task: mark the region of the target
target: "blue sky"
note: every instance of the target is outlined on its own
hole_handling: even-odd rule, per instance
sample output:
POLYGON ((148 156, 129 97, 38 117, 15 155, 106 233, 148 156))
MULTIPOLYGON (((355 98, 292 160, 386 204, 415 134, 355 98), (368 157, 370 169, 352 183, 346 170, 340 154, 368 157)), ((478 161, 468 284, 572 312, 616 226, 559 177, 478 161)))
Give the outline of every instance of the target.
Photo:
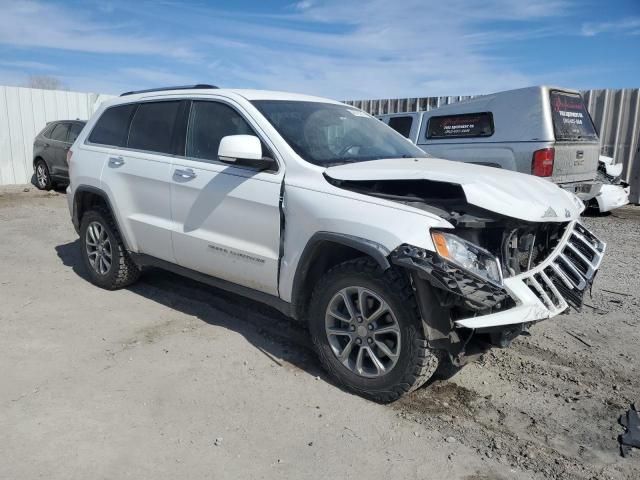
POLYGON ((607 88, 640 87, 640 0, 404 0, 192 1, 38 1, 0 0, 0 85, 24 85, 29 75, 57 76, 70 90, 119 93, 125 90, 204 82, 226 87, 279 89, 345 99, 478 94, 536 84, 551 84, 576 88, 607 88))

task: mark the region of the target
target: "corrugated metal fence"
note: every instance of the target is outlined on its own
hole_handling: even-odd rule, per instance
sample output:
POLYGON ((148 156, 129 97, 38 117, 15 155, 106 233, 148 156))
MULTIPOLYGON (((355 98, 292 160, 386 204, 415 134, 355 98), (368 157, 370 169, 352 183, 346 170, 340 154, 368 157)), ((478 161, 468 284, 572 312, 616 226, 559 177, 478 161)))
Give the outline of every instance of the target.
MULTIPOLYGON (((640 203, 640 155, 638 151, 640 147, 640 89, 628 89, 610 90, 587 90, 582 92, 588 108, 600 135, 602 151, 603 154, 614 158, 616 163, 624 163, 623 176, 632 185, 631 202, 640 203)), ((446 97, 432 97, 345 101, 374 115, 379 115, 389 113, 419 111, 428 111, 442 106, 472 98, 471 96, 450 96, 446 97)))
POLYGON ((0 86, 0 184, 21 184, 29 182, 33 173, 32 161, 33 141, 38 132, 50 121, 64 119, 88 119, 100 102, 106 97, 99 94, 0 86))

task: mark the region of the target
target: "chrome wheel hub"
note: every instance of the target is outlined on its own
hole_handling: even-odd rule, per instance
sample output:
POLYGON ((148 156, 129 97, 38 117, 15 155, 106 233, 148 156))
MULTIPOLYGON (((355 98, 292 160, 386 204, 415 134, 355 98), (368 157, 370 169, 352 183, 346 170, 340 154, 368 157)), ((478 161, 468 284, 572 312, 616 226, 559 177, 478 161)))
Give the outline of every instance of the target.
POLYGON ((353 287, 343 288, 333 296, 327 308, 325 316, 325 328, 328 341, 336 358, 348 369, 359 376, 370 378, 380 377, 393 369, 399 357, 401 344, 401 334, 399 325, 393 312, 387 303, 376 293, 363 287, 353 287))
POLYGON ((106 275, 110 270, 112 262, 112 247, 107 232, 103 225, 96 221, 90 223, 87 229, 85 239, 86 251, 90 265, 99 275, 106 275))

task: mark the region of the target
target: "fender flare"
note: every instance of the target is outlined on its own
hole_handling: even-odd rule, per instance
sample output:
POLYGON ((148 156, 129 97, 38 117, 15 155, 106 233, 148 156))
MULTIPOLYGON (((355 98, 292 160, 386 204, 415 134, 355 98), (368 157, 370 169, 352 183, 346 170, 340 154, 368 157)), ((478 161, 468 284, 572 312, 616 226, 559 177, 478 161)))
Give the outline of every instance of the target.
POLYGON ((387 270, 391 266, 387 257, 390 255, 390 251, 382 245, 364 238, 351 235, 332 232, 321 231, 316 233, 310 238, 305 246, 298 262, 294 276, 292 288, 292 305, 297 304, 302 291, 302 286, 315 257, 317 247, 324 242, 330 242, 346 246, 359 251, 373 258, 380 266, 383 270, 387 270))
POLYGON ((72 221, 77 232, 79 232, 80 226, 80 221, 78 217, 78 204, 79 194, 86 193, 94 194, 102 198, 105 202, 115 222, 126 250, 130 251, 130 249, 126 238, 120 226, 118 218, 108 194, 103 189, 88 185, 80 185, 74 189, 72 221))

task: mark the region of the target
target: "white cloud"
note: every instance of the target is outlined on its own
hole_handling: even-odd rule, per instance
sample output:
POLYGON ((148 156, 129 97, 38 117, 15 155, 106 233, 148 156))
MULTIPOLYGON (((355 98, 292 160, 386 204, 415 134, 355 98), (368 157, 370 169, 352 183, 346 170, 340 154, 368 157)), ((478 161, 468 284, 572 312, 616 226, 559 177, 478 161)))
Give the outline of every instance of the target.
POLYGON ((0 60, 0 66, 19 69, 24 70, 56 70, 57 66, 46 63, 33 61, 8 61, 0 60))
POLYGON ((567 14, 569 8, 566 2, 550 0, 457 0, 427 2, 415 0, 392 2, 385 0, 372 0, 365 2, 350 2, 339 0, 328 0, 307 5, 288 16, 280 16, 280 21, 266 25, 258 21, 228 20, 216 27, 217 35, 240 44, 237 48, 230 44, 225 47, 227 64, 216 73, 224 76, 220 83, 299 91, 341 98, 361 98, 435 95, 477 94, 532 84, 534 79, 513 68, 509 59, 497 57, 492 51, 498 41, 519 41, 554 34, 550 28, 540 26, 534 21, 567 14), (487 32, 488 26, 495 27, 495 18, 522 24, 512 31, 487 32))
POLYGON ((599 34, 606 33, 628 34, 637 35, 640 31, 640 18, 627 18, 622 20, 594 23, 585 23, 582 25, 581 32, 583 36, 595 36, 599 34))
POLYGON ((119 3, 109 7, 103 17, 95 7, 80 13, 59 6, 32 1, 20 3, 0 1, 0 42, 22 47, 53 48, 109 54, 138 54, 141 60, 134 65, 113 55, 105 63, 86 71, 78 64, 68 82, 71 87, 84 90, 113 85, 108 91, 172 84, 203 82, 229 87, 264 88, 304 92, 341 99, 476 94, 534 84, 540 78, 523 73, 506 53, 499 55, 496 46, 558 34, 553 21, 573 13, 574 5, 565 0, 414 0, 397 1, 299 0, 280 12, 262 13, 214 9, 198 4, 178 6, 169 1, 138 4, 119 3), (112 24, 105 19, 124 18, 127 23, 112 24))
POLYGON ((156 55, 181 59, 190 59, 195 56, 190 49, 173 40, 168 40, 127 33, 119 30, 119 25, 113 26, 94 21, 90 16, 81 14, 71 9, 65 9, 54 4, 47 4, 36 1, 28 1, 20 2, 0 0, 0 43, 25 47, 53 48, 83 52, 156 55))
POLYGON ((315 2, 312 0, 303 0, 294 4, 294 8, 298 10, 305 10, 313 6, 315 2))
POLYGON ((148 68, 135 68, 129 67, 120 69, 119 73, 123 75, 128 82, 141 84, 141 88, 145 88, 145 86, 154 87, 163 85, 167 86, 186 85, 198 83, 193 77, 163 70, 148 68))

